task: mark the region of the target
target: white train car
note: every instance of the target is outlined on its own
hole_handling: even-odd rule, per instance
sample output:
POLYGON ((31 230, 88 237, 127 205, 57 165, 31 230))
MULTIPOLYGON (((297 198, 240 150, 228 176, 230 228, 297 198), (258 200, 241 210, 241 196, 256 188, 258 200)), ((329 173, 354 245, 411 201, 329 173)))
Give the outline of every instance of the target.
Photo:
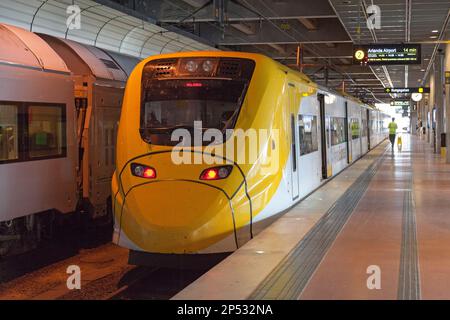
POLYGON ((73 212, 77 203, 77 191, 76 168, 78 156, 76 145, 76 116, 73 95, 73 81, 68 67, 55 51, 38 36, 23 29, 0 23, 0 38, 3 42, 0 46, 0 256, 14 250, 19 241, 24 247, 34 246, 36 238, 47 231, 47 220, 51 220, 51 215, 43 214, 51 210, 56 210, 62 213, 73 212))
POLYGON ((300 189, 292 192, 300 199, 306 196, 321 185, 323 181, 339 173, 352 163, 356 161, 386 138, 386 132, 377 129, 373 134, 369 129, 369 119, 375 118, 375 123, 379 125, 379 119, 383 114, 371 106, 364 104, 350 96, 342 95, 324 88, 319 88, 317 95, 310 96, 302 99, 296 121, 298 128, 293 129, 295 140, 299 146, 296 150, 298 163, 290 163, 289 166, 298 168, 292 174, 292 184, 300 189))
POLYGON ((115 154, 116 136, 125 85, 129 73, 140 60, 118 54, 112 55, 98 48, 46 35, 39 35, 10 25, 0 24, 0 79, 0 256, 19 253, 34 248, 42 236, 50 236, 56 223, 65 218, 72 218, 72 213, 86 213, 84 217, 98 219, 95 223, 90 219, 85 219, 88 226, 111 220, 107 214, 110 201, 110 183, 115 164, 115 154))

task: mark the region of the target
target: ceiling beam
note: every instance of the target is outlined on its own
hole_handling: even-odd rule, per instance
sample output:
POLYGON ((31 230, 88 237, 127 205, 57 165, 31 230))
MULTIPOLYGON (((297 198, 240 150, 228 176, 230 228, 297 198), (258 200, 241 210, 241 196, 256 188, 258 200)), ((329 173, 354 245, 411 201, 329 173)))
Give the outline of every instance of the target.
POLYGON ((269 46, 277 51, 281 54, 286 54, 286 50, 282 45, 270 43, 267 45, 269 46))
MULTIPOLYGON (((315 56, 304 56, 303 59, 350 59, 353 57, 351 56, 319 56, 321 57, 315 56)), ((295 56, 283 57, 275 56, 277 57, 272 57, 272 59, 277 60, 295 60, 298 58, 295 56)), ((347 61, 346 62, 347 64, 347 61)))
MULTIPOLYGON (((336 15, 307 15, 305 16, 273 16, 265 17, 264 20, 272 20, 274 21, 281 20, 285 21, 286 20, 313 19, 325 19, 336 18, 336 15)), ((259 17, 230 17, 226 20, 229 22, 257 22, 263 19, 259 17)), ((202 22, 206 23, 209 22, 215 22, 215 19, 211 18, 191 18, 184 21, 185 23, 202 22)), ((160 22, 171 23, 177 23, 180 21, 177 19, 161 19, 160 22)))
POLYGON ((181 0, 184 2, 196 8, 201 7, 206 4, 206 2, 209 0, 181 0))
POLYGON ((251 41, 245 42, 225 42, 219 43, 219 45, 228 46, 249 46, 260 45, 277 44, 281 45, 286 44, 291 44, 295 45, 304 44, 325 44, 330 42, 339 43, 354 43, 350 40, 317 40, 315 41, 302 41, 298 42, 292 41, 261 41, 255 42, 251 41))
POLYGON ((236 24, 231 24, 232 27, 241 32, 247 35, 254 35, 256 32, 256 26, 255 24, 243 23, 240 23, 236 24))
POLYGON ((309 18, 300 17, 299 19, 298 17, 299 22, 303 24, 308 30, 309 31, 313 31, 317 30, 318 26, 317 21, 314 20, 309 18))

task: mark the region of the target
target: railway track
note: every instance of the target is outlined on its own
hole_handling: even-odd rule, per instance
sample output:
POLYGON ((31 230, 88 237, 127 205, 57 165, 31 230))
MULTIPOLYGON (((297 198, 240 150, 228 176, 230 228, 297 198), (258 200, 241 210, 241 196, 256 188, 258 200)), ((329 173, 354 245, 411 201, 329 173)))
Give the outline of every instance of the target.
POLYGON ((165 268, 154 268, 149 273, 137 277, 125 283, 119 288, 116 291, 105 297, 105 299, 112 300, 166 300, 171 298, 210 269, 192 270, 185 270, 165 268))
POLYGON ((31 270, 25 270, 15 277, 9 277, 0 284, 0 299, 51 300, 148 300, 169 299, 209 270, 213 265, 196 270, 156 267, 133 266, 128 264, 128 251, 109 243, 91 249, 87 249, 63 259, 51 260, 43 259, 47 262, 54 261, 31 270), (66 270, 69 265, 78 265, 81 270, 81 290, 69 290, 66 283, 68 276, 66 270))

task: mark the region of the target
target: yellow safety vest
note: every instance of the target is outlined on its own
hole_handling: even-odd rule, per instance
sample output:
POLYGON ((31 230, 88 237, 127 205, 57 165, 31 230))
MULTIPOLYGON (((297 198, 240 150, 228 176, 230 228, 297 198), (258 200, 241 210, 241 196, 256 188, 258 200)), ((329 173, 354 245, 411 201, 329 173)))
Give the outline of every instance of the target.
POLYGON ((397 129, 398 127, 396 123, 395 122, 391 122, 388 127, 389 129, 389 134, 396 134, 397 129))

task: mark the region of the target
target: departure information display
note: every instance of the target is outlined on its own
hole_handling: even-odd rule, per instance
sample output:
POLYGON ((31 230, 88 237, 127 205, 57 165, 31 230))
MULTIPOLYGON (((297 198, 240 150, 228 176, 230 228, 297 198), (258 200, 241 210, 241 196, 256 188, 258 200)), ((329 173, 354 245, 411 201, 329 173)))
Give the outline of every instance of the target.
POLYGON ((353 60, 355 64, 368 65, 398 65, 421 64, 421 44, 372 44, 370 45, 362 45, 354 46, 353 55, 353 60))

